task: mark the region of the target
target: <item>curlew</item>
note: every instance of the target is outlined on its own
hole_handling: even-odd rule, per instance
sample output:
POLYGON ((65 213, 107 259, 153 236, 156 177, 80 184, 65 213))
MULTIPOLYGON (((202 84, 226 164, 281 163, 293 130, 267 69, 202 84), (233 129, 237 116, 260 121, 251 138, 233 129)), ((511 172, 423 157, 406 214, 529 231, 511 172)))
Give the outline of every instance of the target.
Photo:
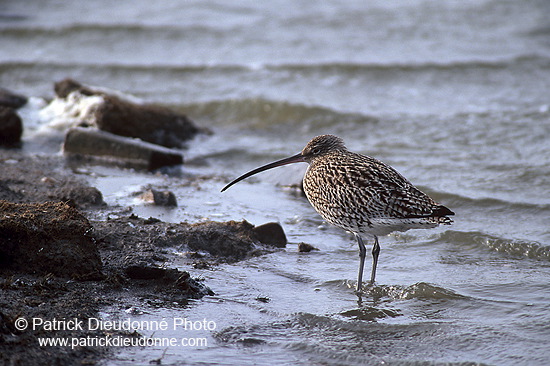
POLYGON ((371 235, 374 240, 372 252, 373 258, 370 285, 374 285, 380 248, 378 240, 378 236, 397 231, 422 228, 432 228, 442 224, 451 224, 452 220, 447 216, 454 215, 451 210, 435 201, 417 188, 392 167, 374 158, 349 151, 341 138, 333 135, 322 135, 313 138, 300 153, 259 167, 233 180, 223 188, 222 192, 241 180, 263 171, 283 165, 305 161, 309 166, 303 178, 303 186, 307 199, 324 220, 354 234, 358 242, 360 259, 356 292, 361 295, 366 248, 361 235, 371 235))

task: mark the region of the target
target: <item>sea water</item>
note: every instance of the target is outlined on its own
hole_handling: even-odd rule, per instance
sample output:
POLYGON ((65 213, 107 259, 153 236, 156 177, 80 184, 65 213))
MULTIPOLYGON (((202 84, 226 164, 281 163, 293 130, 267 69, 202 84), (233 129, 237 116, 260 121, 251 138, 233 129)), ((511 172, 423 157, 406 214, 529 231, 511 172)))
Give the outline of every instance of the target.
MULTIPOLYGON (((550 229, 550 3, 543 0, 399 1, 189 1, 149 2, 8 0, 0 4, 0 86, 34 97, 52 98, 53 83, 66 77, 131 94, 147 102, 162 104, 188 114, 197 124, 211 128, 214 135, 195 138, 183 152, 187 162, 181 174, 157 175, 113 168, 90 167, 92 179, 109 205, 131 206, 137 215, 170 221, 247 220, 256 225, 275 220, 284 227, 289 243, 284 250, 242 262, 192 270, 175 253, 171 264, 203 279, 216 293, 183 307, 124 302, 102 313, 105 321, 130 318, 142 322, 183 320, 211 322, 213 329, 141 330, 145 337, 177 338, 179 345, 120 348, 106 363, 110 365, 147 364, 154 359, 166 364, 270 365, 441 364, 547 365, 550 361, 550 229), (377 281, 359 305, 353 291, 357 275, 358 251, 352 235, 324 223, 301 195, 286 187, 300 182, 306 165, 289 166, 260 174, 220 194, 223 184, 256 166, 299 152, 312 136, 325 133, 341 135, 350 150, 373 156, 395 167, 418 187, 455 212, 453 225, 431 230, 414 230, 380 238, 381 250, 377 281), (131 193, 150 183, 174 191, 180 204, 176 209, 152 208, 136 201, 131 193), (301 254, 296 248, 303 241, 320 250, 301 254)), ((31 151, 40 126, 27 121, 24 146, 31 151)))

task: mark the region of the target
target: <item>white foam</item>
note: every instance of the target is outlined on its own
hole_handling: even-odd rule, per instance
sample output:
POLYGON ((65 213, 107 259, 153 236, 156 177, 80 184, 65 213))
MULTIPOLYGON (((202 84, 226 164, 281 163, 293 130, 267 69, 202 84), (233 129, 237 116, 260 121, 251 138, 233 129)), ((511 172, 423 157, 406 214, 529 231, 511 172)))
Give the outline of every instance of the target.
POLYGON ((84 124, 94 126, 96 123, 95 112, 104 102, 104 97, 100 95, 85 96, 78 91, 73 91, 65 98, 54 98, 51 103, 44 108, 40 110, 38 115, 41 127, 38 132, 45 132, 51 130, 61 131, 69 128, 84 124))

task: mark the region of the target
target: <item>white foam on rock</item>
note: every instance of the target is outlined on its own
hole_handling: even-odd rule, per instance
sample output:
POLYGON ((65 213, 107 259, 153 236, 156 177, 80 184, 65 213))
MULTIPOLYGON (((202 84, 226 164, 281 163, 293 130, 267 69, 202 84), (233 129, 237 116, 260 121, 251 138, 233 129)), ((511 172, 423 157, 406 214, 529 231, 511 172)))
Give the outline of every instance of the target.
POLYGON ((39 117, 43 128, 52 129, 59 131, 66 130, 67 128, 74 127, 85 124, 85 125, 96 126, 96 112, 98 108, 102 106, 106 99, 101 95, 91 95, 93 96, 84 95, 78 91, 73 91, 65 98, 54 98, 51 103, 39 111, 39 117))

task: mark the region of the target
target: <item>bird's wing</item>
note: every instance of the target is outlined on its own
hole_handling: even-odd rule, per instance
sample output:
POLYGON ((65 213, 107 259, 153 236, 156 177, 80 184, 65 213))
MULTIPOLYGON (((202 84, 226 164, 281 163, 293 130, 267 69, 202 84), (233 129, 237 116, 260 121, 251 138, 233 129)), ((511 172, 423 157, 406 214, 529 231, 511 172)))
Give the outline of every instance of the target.
POLYGON ((349 190, 348 197, 353 198, 365 208, 371 217, 412 218, 439 216, 446 213, 439 208, 445 207, 438 204, 426 194, 415 187, 405 178, 392 167, 376 159, 357 154, 353 158, 357 160, 346 165, 346 182, 342 185, 349 190))

